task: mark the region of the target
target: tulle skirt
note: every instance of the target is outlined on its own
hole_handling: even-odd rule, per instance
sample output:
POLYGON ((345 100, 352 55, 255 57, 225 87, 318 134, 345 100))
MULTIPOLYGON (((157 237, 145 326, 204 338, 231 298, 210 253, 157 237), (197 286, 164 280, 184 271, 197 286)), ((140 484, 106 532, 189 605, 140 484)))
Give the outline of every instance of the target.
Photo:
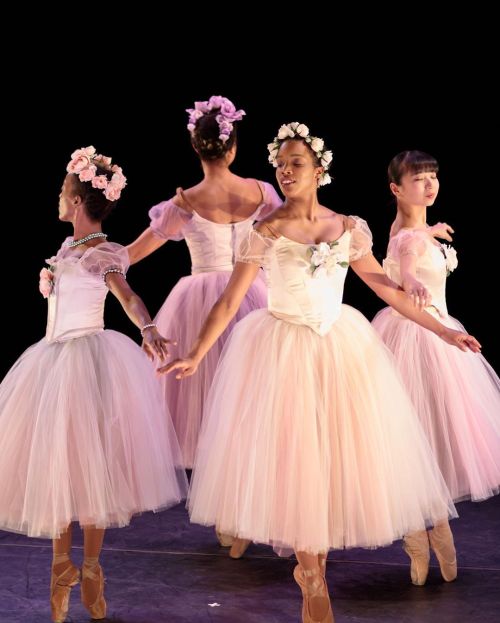
MULTIPOLYGON (((483 500, 498 492, 500 487, 500 380, 492 368, 481 354, 465 352, 447 344, 435 335, 412 322, 393 313, 389 307, 376 314, 373 324, 395 357, 406 386, 455 502, 464 499, 483 500)), ((464 331, 463 325, 449 316, 443 323, 454 329, 464 331)))
POLYGON ((160 510, 177 503, 185 496, 187 487, 179 449, 171 421, 165 411, 158 382, 152 374, 148 360, 137 344, 123 334, 106 330, 95 334, 63 342, 48 343, 45 338, 25 351, 8 373, 0 386, 0 528, 39 537, 57 538, 72 521, 100 528, 127 525, 133 514, 148 510, 160 510))
POLYGON ((254 311, 236 325, 225 347, 208 398, 188 503, 192 522, 215 526, 223 532, 282 548, 317 553, 333 548, 380 546, 455 514, 454 506, 390 354, 368 321, 357 310, 343 305, 341 316, 324 338, 307 327, 277 319, 266 310, 254 311))
MULTIPOLYGON (((226 330, 219 338, 200 365, 196 374, 180 382, 172 375, 163 375, 160 379, 181 448, 185 468, 192 468, 200 429, 205 401, 212 382, 222 349, 235 323, 252 311, 267 306, 267 290, 263 279, 260 275, 251 286, 235 317, 226 330)), ((183 278, 176 284, 155 318, 159 330, 162 335, 177 341, 179 345, 168 348, 172 359, 186 355, 197 336, 209 312, 224 290, 232 273, 213 271, 194 275, 183 278)))

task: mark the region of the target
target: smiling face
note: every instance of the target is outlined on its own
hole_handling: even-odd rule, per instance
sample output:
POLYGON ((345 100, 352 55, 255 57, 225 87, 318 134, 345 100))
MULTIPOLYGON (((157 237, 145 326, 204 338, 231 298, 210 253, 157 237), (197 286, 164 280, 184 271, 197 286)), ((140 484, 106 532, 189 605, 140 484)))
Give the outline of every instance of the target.
POLYGON ((280 146, 276 160, 276 177, 281 190, 286 197, 300 196, 302 194, 316 192, 320 175, 323 171, 323 167, 316 165, 314 153, 311 150, 302 140, 294 140, 290 139, 284 141, 280 146))
POLYGON ((408 171, 402 175, 399 185, 391 181, 390 188, 397 200, 403 202, 408 205, 423 206, 427 207, 433 205, 437 196, 439 189, 439 182, 436 171, 427 171, 415 173, 408 171))

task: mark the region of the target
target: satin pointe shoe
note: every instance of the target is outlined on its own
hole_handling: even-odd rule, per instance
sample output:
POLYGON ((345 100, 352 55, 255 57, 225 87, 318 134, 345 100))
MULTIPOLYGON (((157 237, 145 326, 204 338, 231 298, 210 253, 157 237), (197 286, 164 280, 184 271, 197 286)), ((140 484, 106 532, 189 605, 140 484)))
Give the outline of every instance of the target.
POLYGON ((303 599, 302 612, 302 623, 335 623, 327 586, 322 568, 308 571, 303 570, 301 566, 297 565, 294 569, 293 575, 295 580, 301 589, 303 599), (319 613, 324 612, 324 614, 319 614, 322 618, 312 618, 311 609, 315 611, 317 617, 319 613), (315 578, 307 582, 307 578, 315 578))
POLYGON ((235 540, 233 536, 225 534, 217 530, 216 531, 216 535, 220 545, 223 547, 230 547, 233 545, 234 541, 235 540))
POLYGON ((71 589, 74 586, 80 581, 80 570, 68 560, 68 565, 63 571, 58 574, 54 573, 54 565, 52 566, 50 590, 50 600, 52 619, 55 623, 63 623, 66 619, 69 607, 69 600, 71 589))
POLYGON ((240 538, 236 537, 230 549, 229 556, 234 559, 237 559, 241 558, 247 549, 251 542, 250 540, 240 538))
POLYGON ((407 553, 411 560, 411 580, 414 585, 421 586, 425 584, 428 575, 430 558, 429 540, 427 531, 422 530, 406 535, 403 540, 403 550, 407 553))
POLYGON ((430 545, 435 554, 438 561, 443 579, 447 582, 455 580, 457 576, 457 565, 456 552, 452 533, 448 522, 444 522, 435 526, 429 533, 429 537, 430 545))
POLYGON ((104 619, 106 616, 106 602, 104 598, 104 576, 102 568, 98 562, 88 564, 84 561, 82 568, 81 595, 81 600, 83 605, 89 612, 93 619, 104 619))

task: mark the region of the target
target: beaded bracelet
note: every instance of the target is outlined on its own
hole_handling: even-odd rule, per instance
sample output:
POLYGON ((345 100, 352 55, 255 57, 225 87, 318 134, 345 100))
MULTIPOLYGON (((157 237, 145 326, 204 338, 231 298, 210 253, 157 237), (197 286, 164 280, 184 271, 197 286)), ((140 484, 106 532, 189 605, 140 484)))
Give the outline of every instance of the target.
POLYGON ((154 323, 148 323, 141 328, 140 332, 142 337, 144 337, 144 331, 149 328, 155 327, 158 326, 154 323))
POLYGON ((106 278, 107 274, 112 273, 118 273, 124 276, 124 272, 120 269, 116 268, 111 268, 106 270, 105 270, 102 275, 103 280, 106 282, 106 278))

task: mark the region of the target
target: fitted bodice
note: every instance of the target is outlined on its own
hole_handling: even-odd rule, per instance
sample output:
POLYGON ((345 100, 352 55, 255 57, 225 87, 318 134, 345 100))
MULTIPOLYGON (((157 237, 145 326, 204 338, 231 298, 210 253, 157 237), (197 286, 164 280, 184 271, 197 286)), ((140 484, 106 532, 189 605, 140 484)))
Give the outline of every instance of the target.
POLYGON ((151 220, 151 228, 157 236, 165 239, 176 240, 185 239, 189 249, 192 265, 191 270, 192 274, 215 271, 232 271, 235 261, 236 254, 242 242, 248 235, 255 221, 265 217, 276 207, 282 203, 273 187, 266 183, 262 183, 263 201, 249 217, 237 222, 225 224, 217 223, 201 216, 194 209, 190 212, 185 211, 175 204, 172 199, 161 203, 151 209, 149 213, 151 220))
POLYGON ((265 237, 253 230, 240 249, 238 261, 260 264, 264 267, 268 289, 268 309, 276 317, 295 324, 306 325, 320 335, 326 335, 340 315, 343 296, 343 289, 349 263, 357 260, 371 252, 371 235, 365 221, 356 217, 351 217, 354 227, 345 231, 336 241, 319 243, 314 245, 300 243, 281 236, 274 239, 265 237))
POLYGON ((446 280, 448 272, 454 269, 456 265, 456 254, 452 247, 438 243, 424 230, 402 228, 389 242, 387 256, 383 262, 384 270, 390 279, 402 287, 402 282, 400 262, 402 257, 407 254, 416 255, 416 277, 427 289, 431 296, 431 304, 428 310, 432 312, 432 307, 438 312, 439 316, 444 317, 448 316, 446 301, 446 280))
POLYGON ((115 243, 105 242, 83 251, 77 247, 71 248, 67 246, 67 242, 73 239, 68 238, 55 257, 47 261, 53 273, 53 288, 48 298, 48 311, 46 337, 48 341, 63 341, 91 334, 104 329, 104 305, 108 290, 104 278, 107 271, 117 271, 125 274, 128 267, 128 254, 125 248, 115 243))

